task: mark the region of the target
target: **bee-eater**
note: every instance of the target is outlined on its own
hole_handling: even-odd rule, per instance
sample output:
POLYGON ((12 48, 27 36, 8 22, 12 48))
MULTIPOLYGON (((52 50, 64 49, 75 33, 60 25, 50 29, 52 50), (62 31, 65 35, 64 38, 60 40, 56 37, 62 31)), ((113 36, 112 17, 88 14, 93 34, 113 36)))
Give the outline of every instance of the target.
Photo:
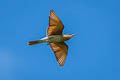
POLYGON ((58 17, 53 10, 50 10, 49 21, 49 25, 47 31, 47 37, 45 37, 39 40, 31 41, 28 42, 28 45, 33 45, 41 43, 49 43, 50 46, 54 53, 56 57, 56 59, 59 65, 62 66, 64 65, 66 58, 68 50, 68 47, 64 41, 66 41, 70 39, 74 36, 76 35, 74 34, 69 35, 71 34, 62 34, 62 32, 64 28, 64 26, 61 21, 58 17))

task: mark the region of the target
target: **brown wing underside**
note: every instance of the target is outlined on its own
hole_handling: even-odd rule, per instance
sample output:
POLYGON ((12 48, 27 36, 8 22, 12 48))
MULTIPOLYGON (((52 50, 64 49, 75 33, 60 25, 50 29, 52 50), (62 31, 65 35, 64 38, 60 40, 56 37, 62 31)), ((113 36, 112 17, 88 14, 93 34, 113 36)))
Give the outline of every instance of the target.
POLYGON ((47 30, 47 36, 54 35, 61 35, 64 28, 64 26, 61 21, 57 16, 53 10, 50 11, 49 22, 49 26, 47 30))
POLYGON ((56 57, 56 59, 59 65, 62 66, 64 65, 66 58, 68 50, 68 46, 63 42, 59 42, 61 43, 50 43, 50 47, 51 47, 56 57))

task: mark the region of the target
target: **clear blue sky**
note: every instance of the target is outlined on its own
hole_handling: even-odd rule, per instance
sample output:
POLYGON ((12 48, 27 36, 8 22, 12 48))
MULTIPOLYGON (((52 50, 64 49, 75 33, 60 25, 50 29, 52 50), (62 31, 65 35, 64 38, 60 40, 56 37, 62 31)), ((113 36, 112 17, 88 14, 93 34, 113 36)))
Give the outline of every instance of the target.
POLYGON ((120 0, 1 0, 0 3, 0 80, 120 80, 120 0), (73 38, 66 43, 69 45, 69 49, 67 59, 65 64, 62 68, 58 66, 56 60, 52 51, 47 44, 43 44, 37 45, 29 47, 26 43, 31 40, 38 40, 46 35, 46 30, 48 26, 48 20, 49 12, 52 8, 60 18, 65 26, 64 33, 72 34, 73 33, 78 33, 79 35, 73 38))

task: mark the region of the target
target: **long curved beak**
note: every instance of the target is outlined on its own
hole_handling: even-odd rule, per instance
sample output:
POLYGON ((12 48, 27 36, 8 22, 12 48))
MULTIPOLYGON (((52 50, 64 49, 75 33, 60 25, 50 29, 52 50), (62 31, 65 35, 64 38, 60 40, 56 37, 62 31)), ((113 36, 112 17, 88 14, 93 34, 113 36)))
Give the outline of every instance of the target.
POLYGON ((72 34, 72 38, 73 37, 77 35, 79 34, 72 34))

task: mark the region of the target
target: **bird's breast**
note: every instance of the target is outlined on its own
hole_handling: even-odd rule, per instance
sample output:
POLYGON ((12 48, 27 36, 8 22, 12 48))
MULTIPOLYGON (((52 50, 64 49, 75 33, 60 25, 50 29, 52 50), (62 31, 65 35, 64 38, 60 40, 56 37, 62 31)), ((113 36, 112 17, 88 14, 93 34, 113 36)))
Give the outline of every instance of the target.
POLYGON ((52 35, 54 36, 49 36, 48 38, 49 42, 61 42, 65 41, 62 36, 63 35, 52 35))

